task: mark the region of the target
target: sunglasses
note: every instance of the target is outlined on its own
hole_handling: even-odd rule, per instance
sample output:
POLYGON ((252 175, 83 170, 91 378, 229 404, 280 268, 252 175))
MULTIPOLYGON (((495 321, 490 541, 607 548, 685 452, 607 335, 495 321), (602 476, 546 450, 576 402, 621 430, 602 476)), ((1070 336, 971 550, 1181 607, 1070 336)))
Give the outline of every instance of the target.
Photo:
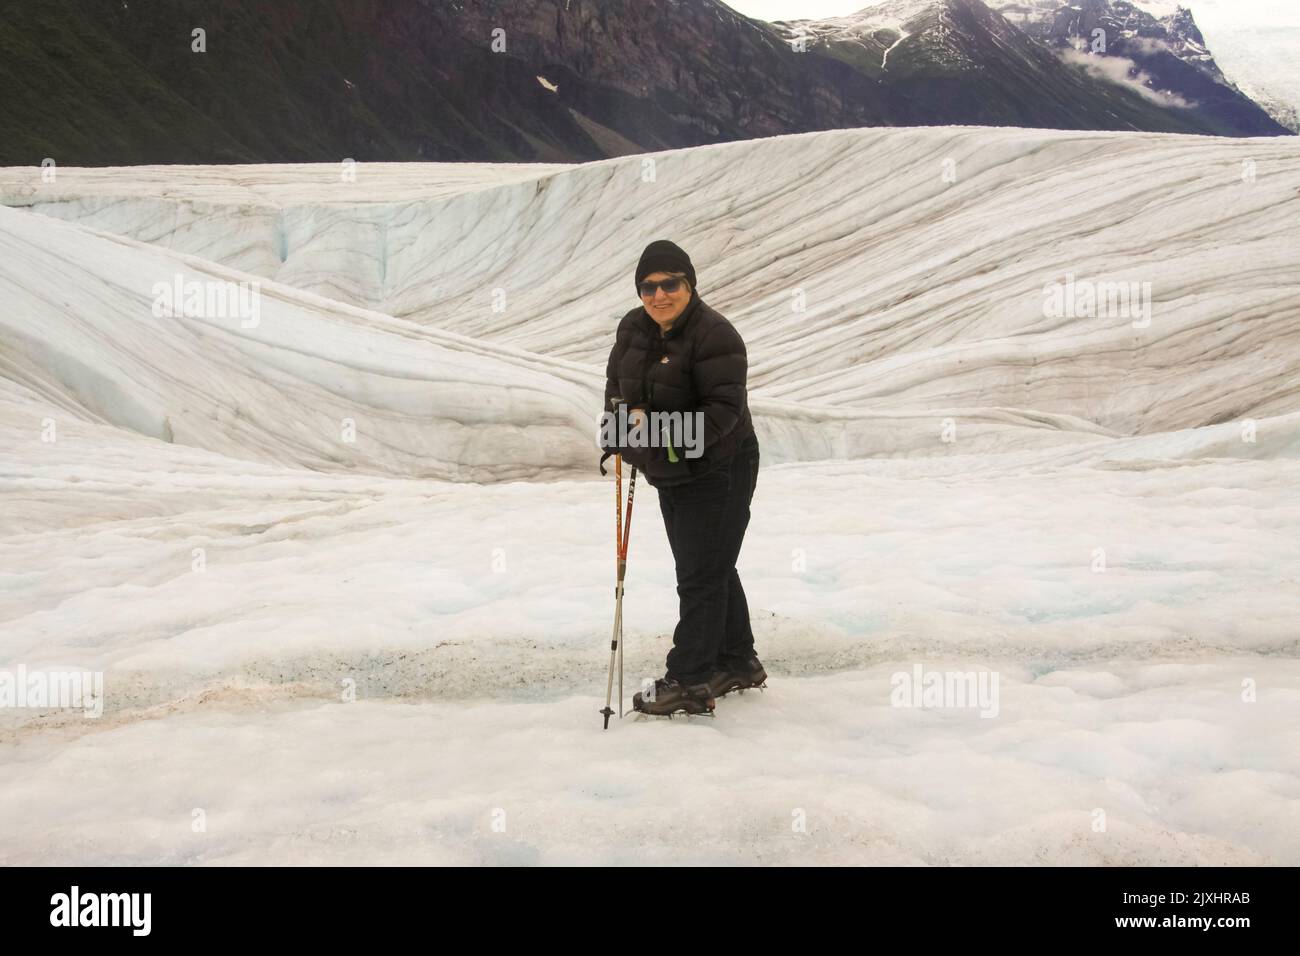
POLYGON ((661 289, 668 294, 676 293, 681 287, 683 279, 679 277, 674 277, 658 281, 643 281, 638 284, 638 291, 642 297, 654 297, 657 289, 661 289))

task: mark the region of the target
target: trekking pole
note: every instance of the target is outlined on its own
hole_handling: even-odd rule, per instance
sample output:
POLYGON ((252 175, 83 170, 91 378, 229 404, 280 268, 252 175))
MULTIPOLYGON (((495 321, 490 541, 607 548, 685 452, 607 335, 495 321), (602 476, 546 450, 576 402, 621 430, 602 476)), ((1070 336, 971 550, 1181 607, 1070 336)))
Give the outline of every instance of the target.
POLYGON ((622 463, 621 456, 616 456, 615 461, 615 514, 616 579, 615 598, 615 614, 610 649, 610 660, 607 678, 607 692, 606 705, 601 712, 604 717, 604 729, 608 729, 609 720, 613 713, 610 706, 612 691, 615 659, 620 643, 622 587, 622 463))
POLYGON ((630 536, 630 526, 637 472, 634 465, 630 474, 626 516, 621 541, 621 550, 618 571, 618 586, 620 594, 616 607, 618 636, 619 705, 619 715, 620 719, 624 716, 623 701, 624 684, 623 663, 623 650, 622 605, 621 597, 624 587, 628 547, 630 536))
POLYGON ((615 666, 616 662, 619 676, 619 717, 624 716, 623 703, 624 680, 623 675, 622 608, 631 517, 634 498, 636 475, 635 465, 631 470, 626 518, 622 512, 621 456, 616 459, 616 528, 617 568, 615 612, 607 686, 606 706, 599 712, 604 716, 604 729, 608 729, 609 719, 614 713, 611 707, 615 666))
MULTIPOLYGON (((608 729, 609 721, 614 712, 611 708, 614 672, 616 660, 619 674, 619 718, 623 717, 623 692, 622 609, 628 543, 636 477, 636 466, 631 469, 626 520, 622 508, 622 456, 617 454, 615 464, 616 524, 616 570, 615 611, 607 685, 606 705, 600 712, 604 717, 604 729, 608 729)), ((620 400, 613 399, 616 408, 620 400)))
MULTIPOLYGON (((619 697, 618 717, 622 720, 623 712, 623 658, 622 597, 624 589, 626 561, 623 546, 621 499, 622 481, 622 460, 620 455, 616 462, 616 490, 618 497, 616 504, 616 538, 619 549, 616 561, 616 596, 614 638, 612 646, 616 651, 618 665, 619 697)), ((610 704, 607 697, 607 709, 610 704)), ((606 715, 606 730, 608 720, 606 715)))

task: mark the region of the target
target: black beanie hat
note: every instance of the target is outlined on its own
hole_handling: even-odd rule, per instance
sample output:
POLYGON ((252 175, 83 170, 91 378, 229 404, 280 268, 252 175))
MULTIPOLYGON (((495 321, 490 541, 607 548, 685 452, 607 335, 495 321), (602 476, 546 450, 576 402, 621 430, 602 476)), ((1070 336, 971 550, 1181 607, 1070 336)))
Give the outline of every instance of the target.
POLYGON ((646 247, 639 260, 635 275, 635 283, 639 290, 639 284, 646 276, 657 271, 685 273, 693 292, 696 291, 696 273, 689 257, 679 246, 668 240, 656 240, 646 247))

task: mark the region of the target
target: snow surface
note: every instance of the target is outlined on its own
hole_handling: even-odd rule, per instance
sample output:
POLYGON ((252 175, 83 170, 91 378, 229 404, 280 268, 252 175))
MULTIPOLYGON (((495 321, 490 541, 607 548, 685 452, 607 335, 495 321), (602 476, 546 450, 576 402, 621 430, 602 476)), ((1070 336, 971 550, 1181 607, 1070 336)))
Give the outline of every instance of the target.
MULTIPOLYGON (((0 221, 0 667, 105 671, 105 716, 0 709, 0 863, 291 862, 1300 863, 1300 502, 1300 148, 1283 140, 945 128, 820 132, 654 154, 653 183, 640 155, 568 168, 359 164, 355 183, 335 184, 336 166, 64 170, 48 185, 33 168, 0 170, 0 221), (693 254, 705 299, 733 320, 747 340, 763 465, 741 565, 769 690, 721 700, 716 719, 625 720, 599 731, 612 607, 611 483, 595 474, 594 418, 616 317, 637 304, 628 279, 643 245, 666 235, 693 254), (1042 288, 1066 275, 1151 281, 1155 308, 1148 328, 1118 317, 1045 318, 1042 288), (173 277, 262 282, 261 321, 153 315, 150 288, 173 277), (999 712, 890 706, 891 679, 916 667, 999 674, 999 712)), ((628 695, 661 669, 677 614, 673 568, 652 488, 638 488, 626 603, 628 695)))

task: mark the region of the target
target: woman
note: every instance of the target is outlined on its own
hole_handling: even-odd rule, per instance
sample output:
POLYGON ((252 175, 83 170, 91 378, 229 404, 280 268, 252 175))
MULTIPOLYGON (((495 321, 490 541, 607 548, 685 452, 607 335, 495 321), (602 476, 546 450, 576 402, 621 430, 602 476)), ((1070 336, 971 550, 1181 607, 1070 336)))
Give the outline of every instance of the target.
POLYGON ((761 686, 767 676, 755 653, 746 597, 735 567, 749 518, 759 465, 759 448, 747 403, 747 355, 742 338, 730 322, 702 301, 697 290, 695 269, 686 253, 671 241, 650 242, 639 260, 634 279, 643 304, 622 317, 607 364, 606 410, 622 400, 635 418, 656 412, 682 412, 702 427, 678 432, 695 438, 691 448, 621 446, 615 449, 655 487, 676 568, 679 616, 663 679, 656 680, 653 694, 635 694, 633 709, 653 714, 712 712, 716 698, 733 690, 761 686))

